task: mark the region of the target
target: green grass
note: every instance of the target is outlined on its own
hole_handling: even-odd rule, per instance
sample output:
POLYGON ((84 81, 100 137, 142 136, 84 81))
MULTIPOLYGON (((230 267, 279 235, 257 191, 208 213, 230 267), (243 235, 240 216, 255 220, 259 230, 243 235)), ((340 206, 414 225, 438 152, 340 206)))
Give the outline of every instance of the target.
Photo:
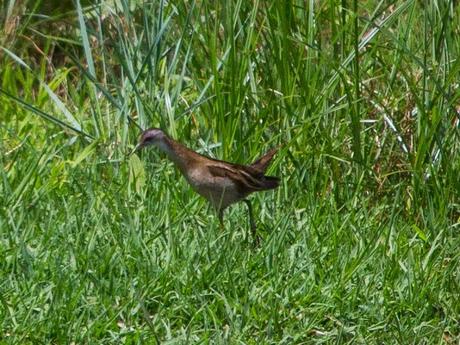
POLYGON ((1 6, 0 57, 0 344, 191 343, 268 344, 332 343, 367 344, 457 344, 460 340, 460 147, 459 132, 460 12, 454 1, 352 2, 325 1, 125 2, 103 1, 91 7, 77 1, 74 5, 7 1, 1 6), (136 142, 141 127, 159 126, 186 145, 211 156, 247 164, 274 145, 283 145, 268 173, 282 177, 280 189, 251 196, 262 242, 256 249, 247 242, 248 222, 245 205, 237 205, 226 211, 224 231, 205 201, 193 193, 173 165, 154 150, 126 157, 136 142))

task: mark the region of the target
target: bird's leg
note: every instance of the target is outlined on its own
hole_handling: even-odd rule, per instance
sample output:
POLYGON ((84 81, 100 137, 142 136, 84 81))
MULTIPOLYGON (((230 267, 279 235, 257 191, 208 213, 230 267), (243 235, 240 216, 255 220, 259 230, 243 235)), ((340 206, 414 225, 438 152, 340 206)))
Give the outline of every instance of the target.
POLYGON ((249 218, 250 226, 253 240, 254 240, 255 245, 257 245, 259 241, 256 230, 256 224, 253 217, 252 206, 249 200, 245 199, 242 200, 246 203, 246 204, 248 208, 249 218))
POLYGON ((221 229, 223 230, 224 228, 223 217, 224 209, 219 209, 218 212, 218 217, 220 224, 221 229))

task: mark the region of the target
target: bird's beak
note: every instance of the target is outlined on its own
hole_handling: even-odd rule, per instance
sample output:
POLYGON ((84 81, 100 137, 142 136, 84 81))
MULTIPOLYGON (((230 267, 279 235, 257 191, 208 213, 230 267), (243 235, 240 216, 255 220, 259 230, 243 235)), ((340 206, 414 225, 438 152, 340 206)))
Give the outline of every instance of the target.
POLYGON ((142 143, 138 143, 134 148, 128 155, 130 156, 136 152, 140 151, 144 146, 142 143))

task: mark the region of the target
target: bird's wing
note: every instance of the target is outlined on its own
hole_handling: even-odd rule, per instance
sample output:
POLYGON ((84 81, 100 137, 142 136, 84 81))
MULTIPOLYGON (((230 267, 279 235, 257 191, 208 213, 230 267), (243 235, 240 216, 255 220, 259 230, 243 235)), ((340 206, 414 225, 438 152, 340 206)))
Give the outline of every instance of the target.
POLYGON ((208 165, 207 167, 209 171, 212 176, 217 177, 227 178, 231 180, 237 187, 242 193, 246 193, 275 188, 270 185, 271 178, 263 175, 263 173, 252 168, 251 167, 233 164, 216 164, 214 165, 208 165))

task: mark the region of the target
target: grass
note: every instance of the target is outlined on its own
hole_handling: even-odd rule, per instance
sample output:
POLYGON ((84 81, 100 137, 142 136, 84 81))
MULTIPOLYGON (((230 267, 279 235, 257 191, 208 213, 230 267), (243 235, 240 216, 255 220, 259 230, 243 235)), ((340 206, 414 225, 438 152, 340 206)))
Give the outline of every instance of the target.
POLYGON ((255 2, 234 1, 217 3, 196 1, 158 2, 101 2, 91 7, 84 3, 47 5, 43 3, 7 1, 2 5, 0 41, 0 137, 0 344, 68 343, 221 343, 238 344, 347 343, 456 344, 460 341, 459 132, 459 10, 453 1, 407 2, 255 2), (277 191, 252 196, 262 239, 260 247, 253 248, 247 241, 248 222, 245 205, 237 205, 226 212, 224 231, 206 202, 191 191, 172 164, 152 150, 140 157, 125 155, 133 148, 141 127, 160 126, 180 141, 207 155, 247 164, 272 146, 283 144, 269 172, 283 178, 277 191))

